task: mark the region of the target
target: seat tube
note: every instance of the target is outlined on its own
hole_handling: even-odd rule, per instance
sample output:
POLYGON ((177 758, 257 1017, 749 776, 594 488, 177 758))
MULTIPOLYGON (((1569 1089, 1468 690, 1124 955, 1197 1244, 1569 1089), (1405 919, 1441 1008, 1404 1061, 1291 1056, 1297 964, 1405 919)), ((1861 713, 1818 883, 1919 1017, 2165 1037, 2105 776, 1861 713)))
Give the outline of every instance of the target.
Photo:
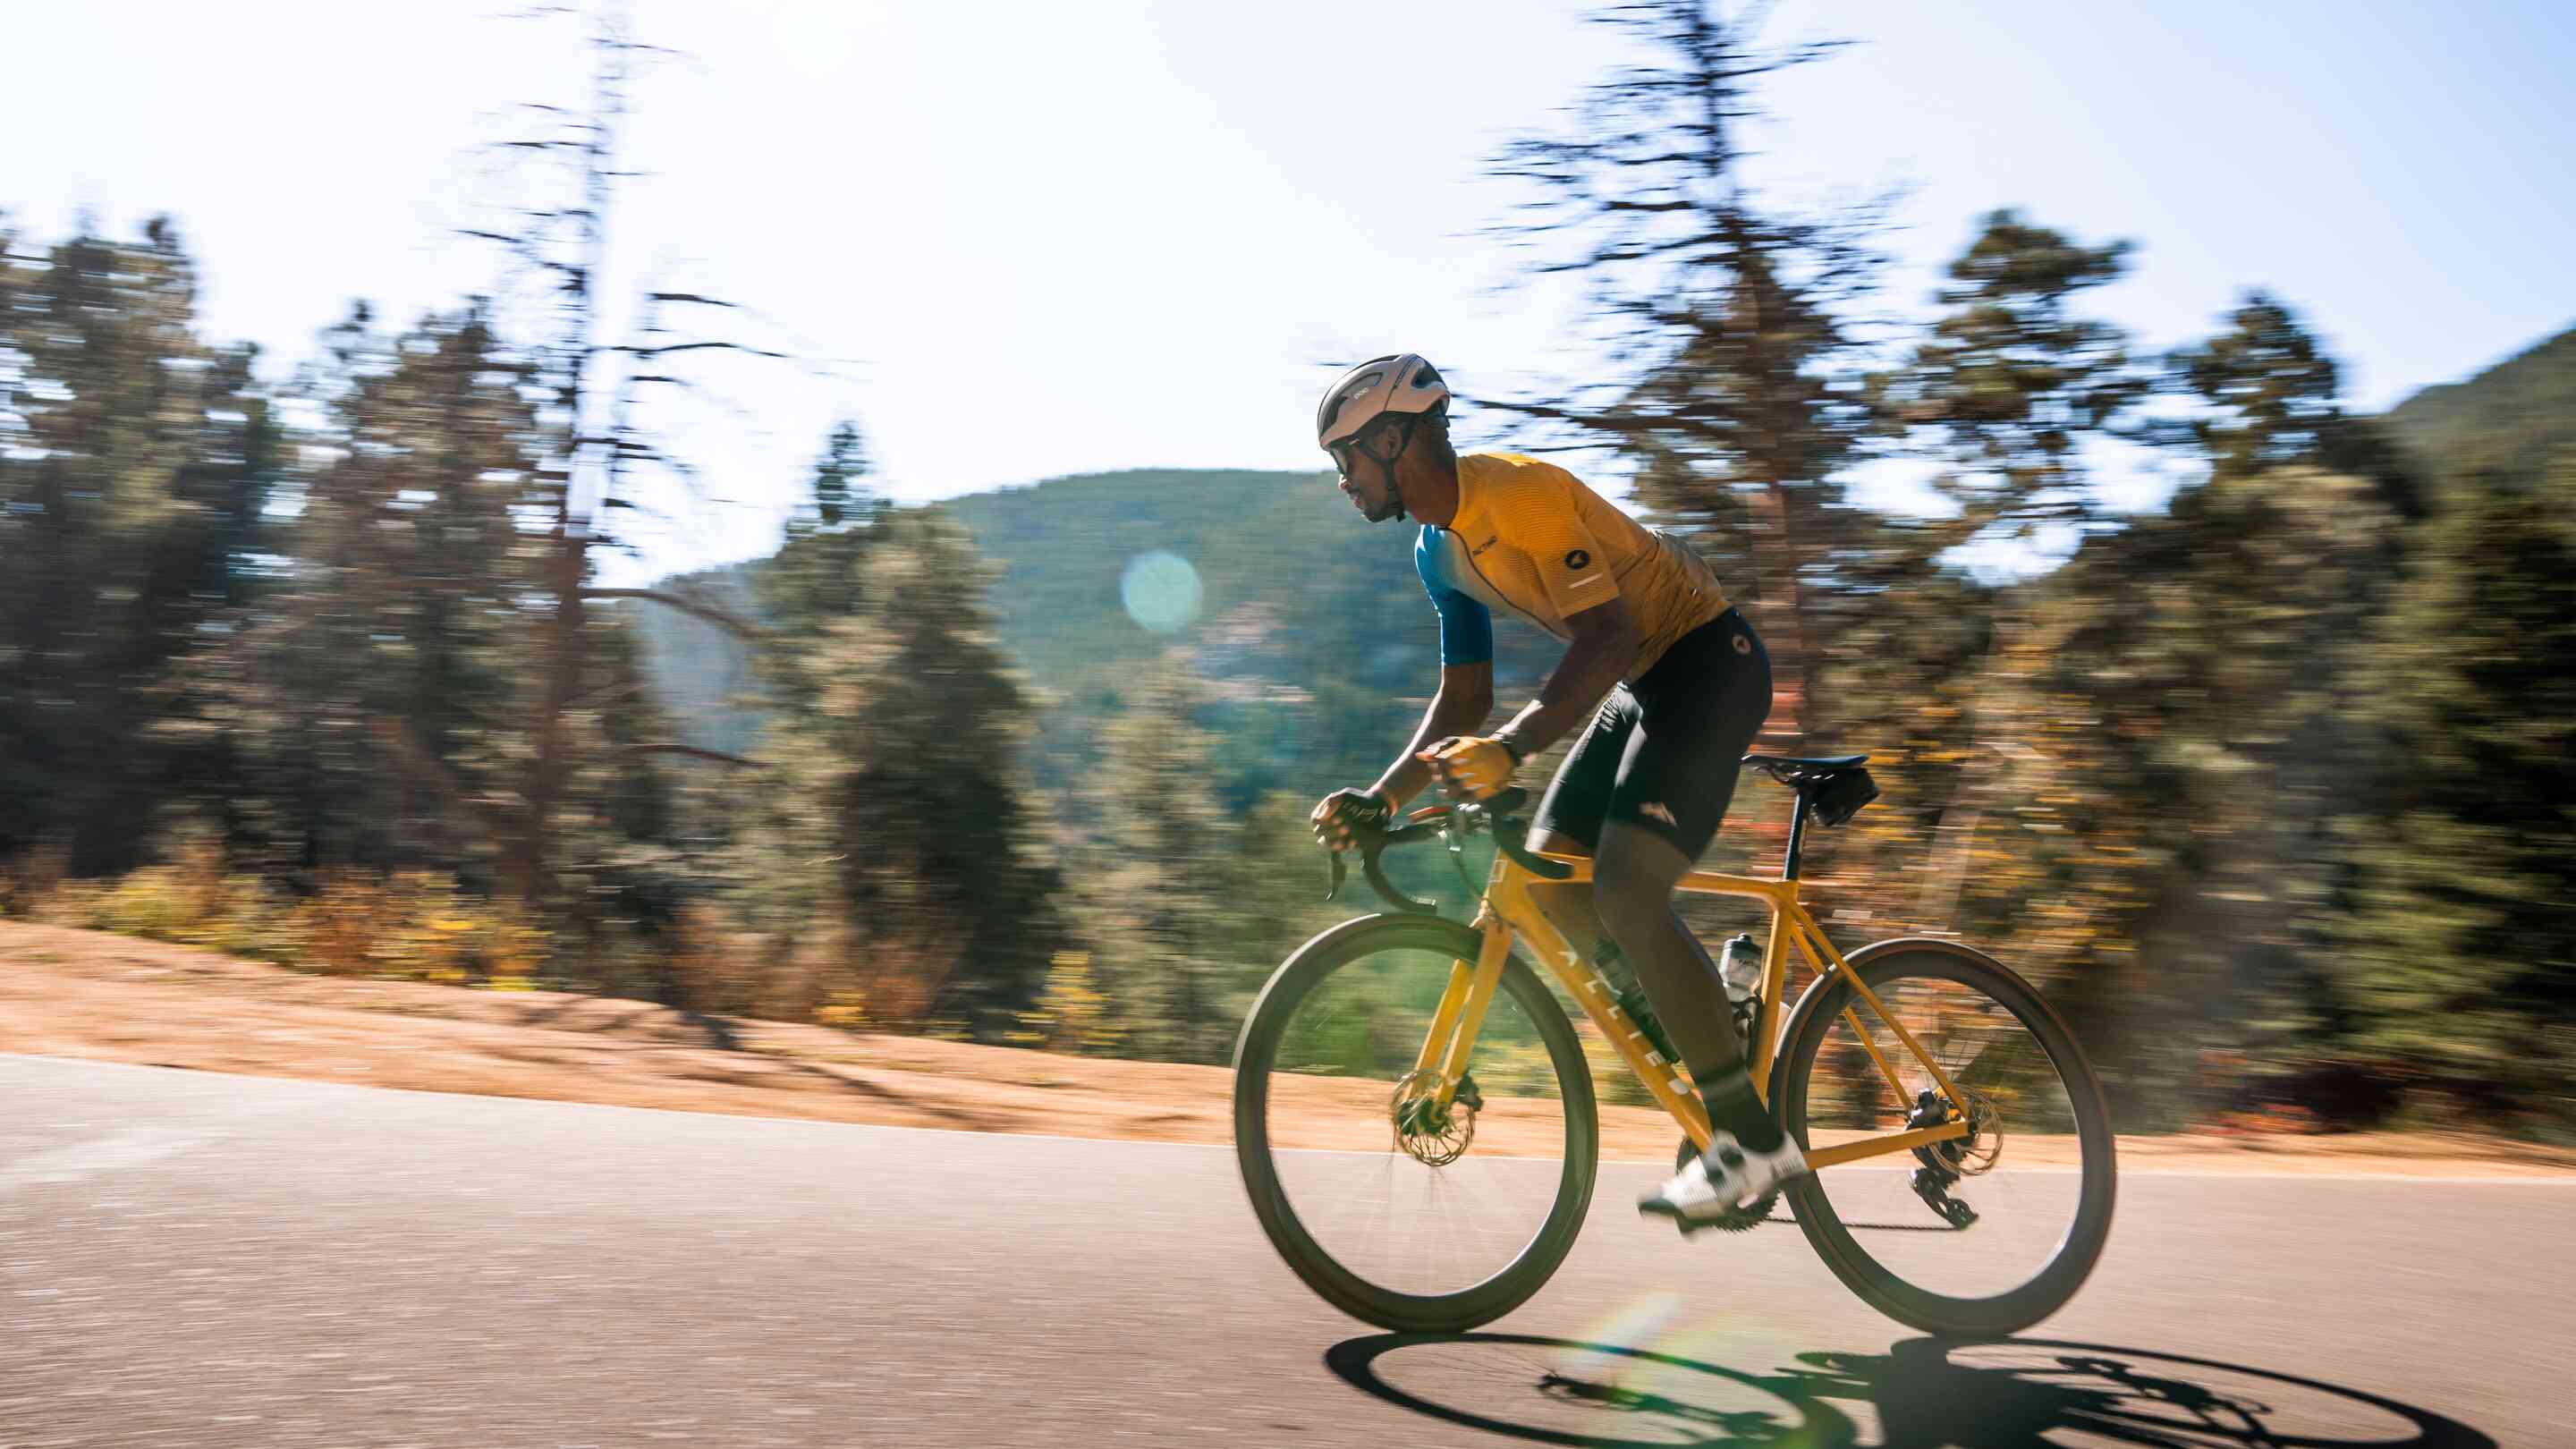
POLYGON ((1779 904, 1772 904, 1761 997, 1752 1028, 1757 1040, 1743 1043, 1751 1081, 1757 1099, 1768 1105, 1769 1078, 1776 1047, 1788 976, 1791 928, 1785 911, 1779 904))

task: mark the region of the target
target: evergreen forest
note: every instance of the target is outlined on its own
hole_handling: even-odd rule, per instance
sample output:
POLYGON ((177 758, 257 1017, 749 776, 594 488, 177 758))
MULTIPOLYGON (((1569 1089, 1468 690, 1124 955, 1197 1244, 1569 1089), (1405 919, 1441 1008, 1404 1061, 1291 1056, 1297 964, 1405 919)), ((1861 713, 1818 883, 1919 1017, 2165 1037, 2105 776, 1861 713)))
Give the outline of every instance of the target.
MULTIPOLYGON (((640 331, 603 329, 594 288, 385 317, 360 302, 286 367, 206 330, 183 220, 42 237, 0 220, 0 914, 185 940, 311 970, 614 993, 688 1008, 1093 1054, 1222 1063, 1267 972, 1303 938, 1371 901, 1327 901, 1306 809, 1383 767, 1436 683, 1435 635, 1402 528, 1363 525, 1322 472, 1144 471, 1064 478, 917 507, 887 502, 859 418, 818 437, 774 557, 629 588, 601 582, 651 471, 684 469, 636 420, 695 350, 727 347, 718 298, 655 292, 640 331)), ((1821 913, 1841 944, 1932 931, 1984 945, 2043 986, 2091 1048, 2131 1131, 2261 1116, 2330 1127, 2456 1122, 2562 1138, 2576 1129, 2576 330, 2377 414, 2354 409, 2321 331, 2287 293, 2254 285, 2185 345, 2148 349, 2087 303, 2150 256, 2010 208, 1986 216, 1902 334, 1856 322, 1883 277, 1863 218, 1791 214, 1746 187, 1642 215, 1603 198, 1694 195, 1656 172, 1677 143, 1724 169, 1724 137, 1659 126, 1654 107, 1745 85, 1728 38, 1672 34, 1660 89, 1615 76, 1597 99, 1620 123, 1525 137, 1493 162, 1562 204, 1536 220, 1562 268, 1597 273, 1637 366, 1613 387, 1465 401, 1461 447, 1611 446, 1635 467, 1625 506, 1697 547, 1771 642, 1782 688, 1767 746, 1871 755, 1882 798, 1810 848, 1821 913), (2106 503, 2108 458, 2177 480, 2144 509, 2106 503), (1855 480, 1888 458, 1919 466, 1925 496, 1895 510, 1855 480), (1680 226, 1650 248, 1626 227, 1680 226)), ((1708 864, 1759 872, 1780 852, 1787 799, 1750 778, 1708 864)), ((529 226, 491 239, 522 276, 579 272, 587 238, 529 226)), ((1497 676, 1506 709, 1538 687, 1556 650, 1506 627, 1497 676)), ((1472 899, 1440 851, 1417 851, 1400 878, 1462 911, 1472 899)), ((1694 923, 1726 934, 1752 924, 1714 905, 1694 923)))

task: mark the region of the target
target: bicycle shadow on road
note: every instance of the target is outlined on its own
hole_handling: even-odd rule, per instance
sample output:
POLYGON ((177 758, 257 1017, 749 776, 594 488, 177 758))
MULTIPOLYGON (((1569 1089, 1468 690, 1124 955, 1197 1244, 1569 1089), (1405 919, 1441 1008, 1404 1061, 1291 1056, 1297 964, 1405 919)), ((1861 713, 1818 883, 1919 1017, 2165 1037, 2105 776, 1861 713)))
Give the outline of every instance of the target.
POLYGON ((1589 1446, 1762 1446, 1766 1449, 1834 1449, 1866 1443, 1892 1449, 2062 1449, 2067 1441, 2161 1449, 2497 1449, 2493 1438, 2445 1416, 2369 1393, 2282 1373, 2159 1351, 2045 1340, 1968 1343, 1915 1338, 1877 1355, 1816 1351, 1794 1354, 1794 1365, 1754 1372, 1649 1349, 1522 1335, 1373 1334, 1339 1343, 1324 1354, 1329 1370, 1364 1393, 1434 1419, 1535 1443, 1589 1446))

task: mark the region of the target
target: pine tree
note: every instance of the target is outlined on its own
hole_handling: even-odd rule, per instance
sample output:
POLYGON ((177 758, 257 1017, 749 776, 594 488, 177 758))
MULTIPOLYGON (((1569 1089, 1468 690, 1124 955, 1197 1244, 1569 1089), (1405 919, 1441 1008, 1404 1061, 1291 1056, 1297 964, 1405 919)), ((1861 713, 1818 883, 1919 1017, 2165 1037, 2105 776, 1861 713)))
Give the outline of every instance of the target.
POLYGON ((1635 39, 1644 57, 1591 88, 1568 130, 1515 140, 1491 167, 1498 177, 1526 185, 1534 198, 1511 234, 1533 248, 1535 274, 1581 278, 1614 363, 1606 377, 1533 399, 1477 399, 1583 441, 1617 445, 1638 461, 1637 500, 1710 554, 1764 631, 1781 696, 1766 732, 1787 747, 1818 726, 1812 655, 1822 642, 1811 595, 1847 530, 1842 472, 1857 459, 1870 419, 1859 381, 1866 348, 1855 311, 1876 287, 1884 260, 1870 246, 1881 206, 1810 218, 1763 202, 1745 181, 1745 134, 1759 77, 1830 55, 1834 43, 1763 49, 1755 42, 1764 8, 1690 0, 1647 0, 1611 7, 1599 18, 1635 39))
POLYGON ((2381 808, 2339 822, 2349 872, 2327 914, 2332 949, 2323 956, 2335 1015, 2327 1051, 2392 1091, 2429 1087, 2431 1097, 2524 1121, 2576 1119, 2576 918, 2567 907, 2576 897, 2576 523, 2576 447, 2537 461, 2510 429, 2462 438, 2392 605, 2369 636, 2359 705, 2406 768, 2381 808))
POLYGON ((814 519, 824 531, 838 530, 846 524, 863 524, 874 505, 865 479, 874 471, 855 422, 845 418, 834 426, 815 471, 810 487, 814 519))
POLYGON ((172 222, 156 217, 131 244, 83 233, 47 249, 27 251, 3 223, 0 230, 0 572, 0 856, 43 840, 62 844, 75 873, 109 872, 134 864, 153 838, 159 798, 185 764, 147 734, 169 661, 193 643, 209 616, 251 589, 264 506, 280 464, 278 435, 248 347, 211 347, 196 334, 196 272, 172 222))
POLYGON ((2133 364, 2121 330, 2082 312, 2083 296, 2122 274, 2126 244, 2084 245, 2008 209, 1987 215, 1934 296, 1942 309, 1901 365, 1870 379, 1879 424, 1902 454, 1938 463, 1932 486, 1953 506, 1949 517, 1858 521, 1831 567, 1832 589, 1818 591, 1843 745, 1879 760, 1885 801, 1873 817, 1818 858, 1874 881, 1872 909, 1919 928, 1952 929, 1978 851, 1992 841, 1990 828, 2028 800, 2012 756, 2019 749, 2007 701, 2031 656, 2035 611, 2062 589, 2037 581, 1986 587, 1960 575, 1954 551, 1973 542, 2028 547, 2041 529, 2103 527, 2085 452, 2147 394, 2153 377, 2133 364))
POLYGON ((499 805, 527 703, 524 673, 532 551, 512 512, 524 493, 535 421, 516 366, 477 309, 431 316, 401 335, 380 334, 362 305, 326 336, 326 357, 303 381, 324 420, 312 443, 323 459, 295 478, 295 518, 278 541, 283 559, 266 597, 229 613, 221 631, 189 654, 176 685, 173 731, 204 742, 223 768, 200 803, 240 846, 274 870, 456 868, 489 880, 493 834, 509 829, 499 805))
POLYGON ((1273 797, 1244 808, 1224 801, 1216 765, 1217 737, 1199 719, 1209 693, 1177 660, 1165 660, 1123 682, 1120 710, 1103 731, 1103 757, 1083 792, 1100 832, 1082 851, 1088 865, 1079 878, 1079 913, 1118 1025, 1142 1056, 1209 1062, 1224 1060, 1259 985, 1293 946, 1331 917, 1318 906, 1322 868, 1296 803, 1273 797))
MULTIPOLYGON (((1986 811, 1964 879, 1963 916, 2014 934, 2042 970, 2062 978, 2061 1004, 2100 1049, 2138 1111, 2195 1112, 2230 1107, 2250 1084, 2202 1075, 2203 1048, 2287 1064, 2318 1025, 2314 914, 2337 816, 2368 783, 2373 751, 2353 721, 2368 633, 2404 544, 2404 523, 2381 480, 2335 471, 2346 438, 2367 426, 2342 414, 2328 372, 2307 372, 2306 423, 2259 446, 2237 445, 2268 431, 2271 404, 2202 368, 2198 441, 2208 472, 2158 513, 2089 540, 2063 568, 2037 584, 2022 635, 2002 641, 1980 734, 2009 745, 1997 793, 2007 806, 1986 811)), ((2283 342, 2298 325, 2283 309, 2238 311, 2230 328, 2186 357, 2249 356, 2249 328, 2283 342)))
POLYGON ((1944 309, 1904 367, 1876 379, 1884 422, 1946 464, 1935 485, 1960 511, 1941 534, 1963 541, 1974 535, 2025 543, 2045 524, 2086 525, 2100 512, 2082 450, 2085 441, 2112 428, 2147 394, 2152 379, 2133 365, 2122 329, 2077 310, 2082 294, 2118 279, 2130 247, 2125 241, 2087 247, 2007 209, 1989 214, 1967 250, 1951 263, 1936 299, 1944 309))
POLYGON ((867 998, 867 1019, 899 1029, 944 1023, 978 1035, 1007 1035, 1065 941, 1055 869, 1043 862, 1022 757, 1036 707, 993 638, 985 600, 990 575, 962 531, 937 509, 878 512, 866 530, 805 530, 763 576, 782 621, 761 666, 774 704, 759 755, 772 769, 742 813, 735 875, 782 877, 745 900, 776 946, 807 923, 786 919, 799 908, 845 924, 849 945, 843 959, 809 970, 803 1010, 817 1009, 838 989, 867 998))

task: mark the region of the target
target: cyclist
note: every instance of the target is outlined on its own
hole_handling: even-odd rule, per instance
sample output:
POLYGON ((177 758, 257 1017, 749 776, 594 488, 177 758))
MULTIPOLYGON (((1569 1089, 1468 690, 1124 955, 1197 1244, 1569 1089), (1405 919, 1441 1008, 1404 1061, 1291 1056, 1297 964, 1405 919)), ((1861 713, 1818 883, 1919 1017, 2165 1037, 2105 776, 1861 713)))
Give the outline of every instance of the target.
POLYGON ((1359 829, 1385 827, 1408 800, 1436 778, 1452 796, 1483 800, 1502 790, 1519 764, 1590 720, 1537 807, 1529 847, 1594 858, 1591 887, 1539 885, 1532 895, 1577 951, 1597 953, 1604 932, 1631 965, 1695 1083, 1713 1130, 1708 1149, 1638 1205, 1690 1230, 1809 1170, 1753 1090, 1715 966, 1673 907, 1673 891, 1714 836, 1737 782, 1740 761, 1771 709, 1772 677, 1763 643, 1687 545, 1641 526, 1560 467, 1511 452, 1456 454, 1448 436, 1449 389, 1429 362, 1412 353, 1375 358, 1348 371, 1326 394, 1317 412, 1317 441, 1335 460, 1342 490, 1368 521, 1419 519, 1415 565, 1439 618, 1440 686, 1411 742, 1371 787, 1337 790, 1315 806, 1310 821, 1326 847, 1347 850, 1359 829), (1498 610, 1541 628, 1568 646, 1538 696, 1491 734, 1478 734, 1493 711, 1491 615, 1498 610))

